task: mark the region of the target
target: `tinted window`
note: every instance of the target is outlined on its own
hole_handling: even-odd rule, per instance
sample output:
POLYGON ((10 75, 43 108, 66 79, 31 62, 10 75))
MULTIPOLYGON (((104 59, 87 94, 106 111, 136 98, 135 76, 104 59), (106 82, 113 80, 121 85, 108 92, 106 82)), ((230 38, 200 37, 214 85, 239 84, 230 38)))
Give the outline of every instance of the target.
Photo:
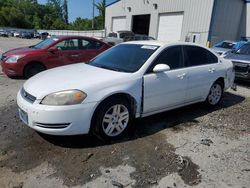
POLYGON ((117 38, 118 37, 116 33, 110 33, 109 32, 108 37, 112 37, 117 38))
POLYGON ((140 69, 141 67, 158 48, 158 46, 137 45, 135 44, 121 44, 103 53, 90 62, 89 64, 94 66, 112 70, 126 72, 134 72, 140 69))
POLYGON ((203 48, 195 46, 185 46, 186 56, 185 62, 187 66, 194 66, 208 64, 216 63, 218 62, 218 58, 213 54, 207 50, 203 48))
MULTIPOLYGON (((182 66, 182 50, 181 46, 174 46, 176 47, 172 47, 168 48, 161 53, 154 64, 151 69, 153 69, 157 64, 166 64, 171 68, 169 69, 174 69, 181 68, 182 66)), ((151 71, 153 70, 149 70, 151 71)))
POLYGON ((100 49, 103 45, 103 43, 97 41, 87 40, 81 40, 83 39, 79 40, 79 49, 85 50, 89 50, 100 49))

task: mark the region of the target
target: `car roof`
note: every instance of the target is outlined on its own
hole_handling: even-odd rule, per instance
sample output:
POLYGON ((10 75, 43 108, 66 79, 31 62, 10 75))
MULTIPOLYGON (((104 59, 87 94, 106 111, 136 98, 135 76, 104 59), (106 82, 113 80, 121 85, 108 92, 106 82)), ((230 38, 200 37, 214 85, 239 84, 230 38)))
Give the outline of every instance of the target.
POLYGON ((145 45, 151 45, 163 47, 165 46, 178 45, 189 45, 203 47, 204 49, 204 46, 194 43, 188 42, 165 42, 154 40, 146 40, 142 41, 131 41, 123 43, 121 44, 130 44, 145 45))

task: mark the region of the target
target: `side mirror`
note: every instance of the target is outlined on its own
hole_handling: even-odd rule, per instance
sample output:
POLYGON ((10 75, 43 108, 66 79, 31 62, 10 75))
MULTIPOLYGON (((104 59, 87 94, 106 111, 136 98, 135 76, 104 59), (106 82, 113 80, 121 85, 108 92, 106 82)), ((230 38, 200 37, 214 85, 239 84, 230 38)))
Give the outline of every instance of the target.
POLYGON ((49 48, 48 50, 49 52, 54 54, 58 51, 60 50, 58 48, 54 46, 54 47, 49 48))
POLYGON ((158 73, 163 72, 170 70, 170 67, 166 64, 159 64, 155 66, 153 70, 154 73, 158 73))

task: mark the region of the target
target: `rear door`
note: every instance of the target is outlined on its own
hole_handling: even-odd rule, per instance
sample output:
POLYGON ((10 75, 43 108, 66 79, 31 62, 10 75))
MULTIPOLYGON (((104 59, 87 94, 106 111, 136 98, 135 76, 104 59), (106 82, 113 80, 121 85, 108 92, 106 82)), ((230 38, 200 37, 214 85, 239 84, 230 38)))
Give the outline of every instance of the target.
POLYGON ((145 75, 144 78, 144 102, 143 113, 149 113, 160 110, 177 106, 184 103, 186 95, 187 83, 187 72, 183 65, 183 55, 181 46, 173 46, 175 47, 170 47, 166 49, 161 53, 145 75), (167 64, 171 69, 168 71, 158 73, 154 73, 153 68, 158 64, 167 64))
POLYGON ((188 84, 186 102, 192 102, 203 99, 207 96, 210 88, 212 84, 218 77, 218 58, 213 54, 209 51, 204 48, 197 46, 191 46, 186 45, 188 46, 184 46, 184 58, 185 66, 187 67, 188 75, 188 84))

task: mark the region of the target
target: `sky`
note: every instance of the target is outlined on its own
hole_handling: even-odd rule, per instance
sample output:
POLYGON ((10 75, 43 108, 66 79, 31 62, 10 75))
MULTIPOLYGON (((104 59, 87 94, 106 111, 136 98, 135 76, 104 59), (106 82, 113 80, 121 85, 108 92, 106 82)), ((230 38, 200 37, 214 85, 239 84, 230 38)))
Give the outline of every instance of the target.
MULTIPOLYGON (((92 18, 92 0, 68 0, 68 6, 69 18, 69 22, 70 22, 74 21, 77 17, 86 18, 92 18)), ((46 0, 38 0, 39 3, 44 4, 48 1, 46 0)), ((114 2, 116 0, 107 0, 107 4, 114 2)), ((98 15, 98 12, 95 8, 95 15, 98 15)), ((95 0, 95 3, 97 3, 101 0, 95 0)))

